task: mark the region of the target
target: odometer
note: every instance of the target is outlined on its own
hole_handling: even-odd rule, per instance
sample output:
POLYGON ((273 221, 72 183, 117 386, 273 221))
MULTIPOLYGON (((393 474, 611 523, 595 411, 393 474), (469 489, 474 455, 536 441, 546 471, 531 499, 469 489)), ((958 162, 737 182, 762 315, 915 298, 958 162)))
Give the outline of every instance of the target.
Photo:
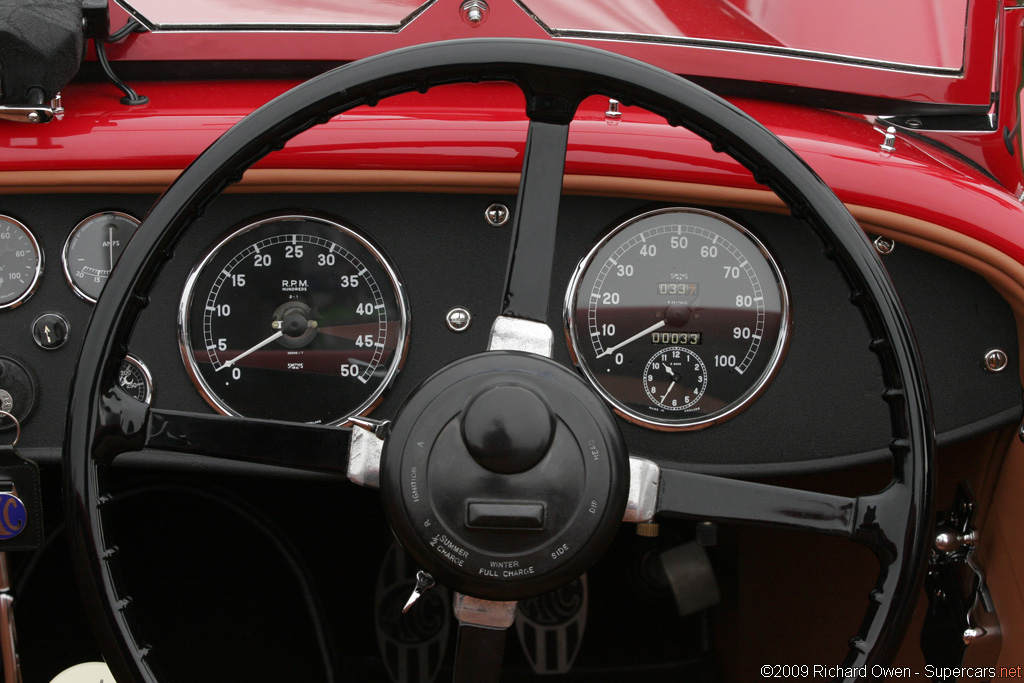
POLYGON ((371 410, 402 364, 408 330, 407 305, 402 284, 381 250, 356 230, 331 220, 312 216, 276 216, 240 228, 215 246, 192 272, 186 284, 179 315, 182 356, 198 389, 212 406, 224 414, 337 425, 371 410))
POLYGON ((675 208, 647 212, 622 224, 605 236, 578 265, 567 295, 564 318, 575 362, 619 414, 634 422, 657 429, 693 429, 709 425, 735 415, 765 388, 780 364, 788 341, 788 295, 780 270, 763 244, 748 229, 721 215, 697 209, 675 208))

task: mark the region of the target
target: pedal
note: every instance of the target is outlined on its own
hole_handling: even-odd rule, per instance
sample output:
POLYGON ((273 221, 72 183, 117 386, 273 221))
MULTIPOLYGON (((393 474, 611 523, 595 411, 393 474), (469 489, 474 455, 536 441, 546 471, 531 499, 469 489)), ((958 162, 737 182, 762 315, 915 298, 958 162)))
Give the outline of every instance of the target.
POLYGON ((665 550, 660 554, 659 559, 673 594, 679 616, 684 617, 716 605, 721 600, 716 578, 705 548, 695 542, 690 542, 665 550))

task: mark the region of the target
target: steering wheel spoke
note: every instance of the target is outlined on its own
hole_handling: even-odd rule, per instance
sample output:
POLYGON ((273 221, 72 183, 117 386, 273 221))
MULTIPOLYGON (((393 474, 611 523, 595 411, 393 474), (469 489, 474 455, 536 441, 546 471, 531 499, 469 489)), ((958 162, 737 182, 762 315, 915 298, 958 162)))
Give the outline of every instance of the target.
POLYGON ((729 523, 738 523, 769 526, 853 538, 857 535, 859 499, 689 472, 662 469, 658 486, 656 513, 660 515, 729 523))
POLYGON ((154 409, 150 410, 145 435, 145 448, 230 460, 327 473, 345 473, 347 469, 350 432, 348 428, 325 426, 154 409))
POLYGON ((506 316, 544 322, 547 316, 555 240, 569 130, 568 122, 549 122, 533 119, 529 125, 518 196, 513 221, 512 235, 502 312, 506 316))
POLYGON ((517 605, 516 601, 494 601, 478 599, 455 592, 453 603, 455 615, 459 622, 455 658, 453 683, 499 683, 507 631, 514 621, 517 605))

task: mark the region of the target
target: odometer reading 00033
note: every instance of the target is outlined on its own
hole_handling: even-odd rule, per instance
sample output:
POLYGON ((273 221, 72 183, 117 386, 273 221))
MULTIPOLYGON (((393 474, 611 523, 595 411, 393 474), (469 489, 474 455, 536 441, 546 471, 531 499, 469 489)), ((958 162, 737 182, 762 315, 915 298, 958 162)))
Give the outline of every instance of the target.
POLYGON ((179 312, 179 328, 182 357, 196 385, 208 403, 223 414, 321 424, 340 424, 373 408, 403 362, 408 332, 407 301, 398 276, 379 248, 355 230, 322 217, 288 215, 264 219, 233 232, 210 251, 188 277, 179 312))
POLYGON ((577 266, 566 297, 565 320, 574 360, 589 380, 619 414, 636 423, 660 430, 697 429, 727 419, 740 411, 767 386, 783 358, 788 339, 789 309, 787 290, 779 268, 761 242, 745 228, 724 216, 698 209, 674 208, 653 211, 628 220, 605 236, 577 266))

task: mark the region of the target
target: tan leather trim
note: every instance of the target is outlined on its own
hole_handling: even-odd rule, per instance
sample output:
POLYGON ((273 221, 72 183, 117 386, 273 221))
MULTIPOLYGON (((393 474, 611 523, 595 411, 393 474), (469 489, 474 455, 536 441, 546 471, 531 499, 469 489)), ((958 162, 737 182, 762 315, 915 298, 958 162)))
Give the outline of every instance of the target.
MULTIPOLYGON (((331 192, 362 191, 513 192, 518 188, 519 173, 482 173, 435 171, 320 169, 256 169, 246 171, 241 182, 229 188, 227 192, 331 192)), ((48 171, 0 172, 0 194, 63 193, 161 193, 181 174, 179 169, 152 169, 146 170, 48 171)))
POLYGON ((978 558, 986 573, 986 579, 995 605, 1002 637, 1002 644, 996 667, 1016 668, 1024 662, 1024 546, 1020 542, 1020 531, 1024 523, 1024 498, 1020 494, 1020 486, 1024 478, 1024 444, 1014 437, 1010 442, 1000 469, 994 493, 989 499, 979 498, 982 508, 988 508, 979 533, 978 558))
MULTIPOLYGON (((241 182, 228 188, 227 192, 331 192, 376 191, 487 193, 513 193, 518 190, 519 173, 485 173, 449 171, 320 169, 272 169, 254 168, 245 173, 241 182)), ((563 189, 570 194, 624 196, 655 201, 684 201, 739 208, 784 211, 786 206, 769 190, 741 189, 703 184, 614 177, 574 175, 565 175, 563 189)), ((0 172, 0 194, 61 193, 161 193, 173 182, 181 171, 174 169, 145 170, 46 171, 0 172)))

